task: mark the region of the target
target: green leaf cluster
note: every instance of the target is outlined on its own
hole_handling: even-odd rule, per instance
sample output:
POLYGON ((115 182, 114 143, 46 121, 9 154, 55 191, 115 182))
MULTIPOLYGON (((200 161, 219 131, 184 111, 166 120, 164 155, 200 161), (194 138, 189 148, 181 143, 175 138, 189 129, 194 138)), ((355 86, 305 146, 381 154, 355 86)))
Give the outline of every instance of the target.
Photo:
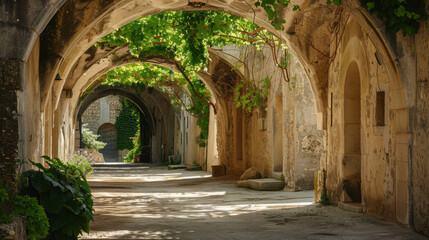
POLYGON ((237 108, 241 107, 245 112, 251 113, 254 107, 258 106, 266 100, 268 96, 270 87, 270 81, 268 77, 267 77, 257 82, 263 86, 260 88, 253 84, 238 84, 235 88, 234 100, 236 101, 236 106, 237 108))
MULTIPOLYGON (((182 11, 170 12, 166 11, 158 14, 138 19, 114 31, 98 41, 95 46, 102 48, 120 46, 128 44, 129 51, 132 56, 140 59, 151 56, 160 56, 180 62, 184 72, 188 76, 198 95, 206 100, 210 99, 210 93, 198 77, 197 72, 205 68, 210 60, 208 51, 209 47, 220 48, 228 44, 245 45, 255 45, 259 47, 266 44, 266 38, 278 43, 278 39, 265 30, 249 20, 216 11, 182 11)), ((173 105, 183 104, 179 96, 166 87, 173 85, 192 88, 179 73, 174 73, 174 82, 170 81, 169 74, 170 70, 164 67, 145 63, 140 63, 119 67, 103 75, 104 85, 111 86, 123 86, 135 88, 138 92, 148 87, 156 87, 168 97, 173 105)), ((205 140, 208 136, 208 127, 209 109, 207 104, 191 91, 192 106, 184 106, 187 111, 198 117, 197 123, 201 129, 201 137, 205 140)), ((289 1, 281 1, 284 6, 289 1)))
POLYGON ((134 155, 142 154, 141 153, 141 141, 140 128, 136 133, 132 141, 133 143, 133 147, 128 153, 124 160, 124 162, 133 162, 134 160, 134 155))
MULTIPOLYGON (((255 2, 255 6, 258 7, 262 7, 265 11, 267 14, 267 16, 270 21, 272 26, 277 30, 284 30, 284 26, 282 25, 286 22, 282 17, 281 12, 281 8, 287 8, 289 5, 291 1, 289 0, 259 0, 255 2)), ((301 10, 299 5, 293 5, 293 11, 301 10)))
POLYGON ((33 165, 39 168, 39 171, 31 170, 24 172, 21 177, 27 180, 28 184, 23 191, 35 196, 43 207, 49 219, 49 236, 45 239, 52 240, 77 240, 82 231, 89 232, 89 222, 93 220, 93 202, 90 188, 84 175, 79 168, 73 165, 68 165, 63 163, 57 158, 54 159, 44 156, 45 162, 50 168, 45 167, 41 163, 37 163, 30 161, 33 165))
POLYGON ((15 198, 15 208, 13 214, 15 216, 27 216, 26 222, 26 226, 27 238, 30 240, 34 240, 43 239, 48 236, 49 226, 49 221, 43 207, 39 205, 37 200, 35 197, 31 197, 27 195, 22 196, 18 195, 15 198))
POLYGON ((419 0, 385 0, 381 1, 367 0, 361 0, 362 5, 367 8, 370 13, 375 13, 379 19, 383 21, 386 27, 386 30, 394 33, 398 32, 402 30, 404 36, 406 35, 411 36, 416 35, 418 31, 420 26, 420 21, 427 21, 428 16, 425 10, 426 6, 425 1, 419 0))
POLYGON ((83 124, 82 127, 81 132, 82 130, 82 144, 84 148, 95 149, 98 151, 99 150, 104 148, 106 144, 106 143, 99 141, 97 141, 97 138, 100 136, 95 134, 88 128, 87 129, 87 124, 83 124))

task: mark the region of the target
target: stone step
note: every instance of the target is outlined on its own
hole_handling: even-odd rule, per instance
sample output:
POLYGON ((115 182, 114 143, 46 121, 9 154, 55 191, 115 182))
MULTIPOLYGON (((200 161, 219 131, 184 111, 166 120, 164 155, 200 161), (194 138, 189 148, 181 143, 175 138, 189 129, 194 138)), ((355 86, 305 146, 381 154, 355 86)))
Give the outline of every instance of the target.
POLYGON ((284 189, 285 185, 285 183, 281 181, 271 178, 264 178, 262 179, 256 179, 240 180, 237 182, 237 186, 240 187, 247 187, 255 190, 262 191, 279 191, 284 189))
POLYGON ((354 203, 347 203, 339 202, 338 205, 338 207, 344 210, 357 213, 363 213, 362 203, 358 202, 354 203))
POLYGON ((280 180, 284 179, 283 172, 272 172, 272 178, 282 181, 280 180))
POLYGON ((202 171, 202 167, 198 165, 187 165, 186 170, 189 171, 202 171))
POLYGON ((179 165, 168 165, 168 169, 171 170, 180 169, 184 169, 188 166, 181 164, 179 165))

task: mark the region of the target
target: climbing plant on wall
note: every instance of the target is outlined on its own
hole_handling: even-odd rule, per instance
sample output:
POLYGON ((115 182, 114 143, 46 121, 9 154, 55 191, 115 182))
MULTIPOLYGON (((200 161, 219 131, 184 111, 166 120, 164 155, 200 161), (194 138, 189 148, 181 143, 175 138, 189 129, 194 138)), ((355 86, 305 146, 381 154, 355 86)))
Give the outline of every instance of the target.
MULTIPOLYGON (((387 30, 395 33, 401 30, 403 31, 403 35, 407 35, 411 36, 417 33, 420 26, 420 21, 424 21, 427 20, 425 1, 421 0, 376 0, 378 1, 370 0, 360 0, 361 4, 371 13, 375 13, 379 19, 381 19, 385 25, 387 30)), ((291 0, 259 0, 255 2, 255 7, 261 7, 266 11, 268 18, 273 26, 278 30, 284 30, 284 25, 285 21, 282 17, 281 9, 289 6, 291 0)), ((336 5, 341 5, 343 0, 325 0, 328 5, 333 3, 336 5)), ((297 5, 293 5, 293 11, 299 10, 301 8, 297 5)))
POLYGON ((117 142, 116 142, 118 150, 130 149, 128 150, 134 149, 133 138, 140 127, 140 118, 139 113, 135 106, 132 103, 125 99, 121 98, 122 108, 116 120, 115 125, 117 133, 117 142))

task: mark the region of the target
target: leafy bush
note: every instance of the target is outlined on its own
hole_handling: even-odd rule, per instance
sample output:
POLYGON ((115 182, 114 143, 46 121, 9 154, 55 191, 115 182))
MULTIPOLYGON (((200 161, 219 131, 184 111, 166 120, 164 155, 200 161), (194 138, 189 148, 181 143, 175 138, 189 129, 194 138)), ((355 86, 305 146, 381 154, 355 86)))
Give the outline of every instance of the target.
POLYGON ((73 154, 72 156, 71 154, 69 161, 65 164, 68 166, 75 168, 77 172, 73 173, 73 175, 77 175, 80 173, 81 173, 86 177, 91 175, 93 171, 93 169, 90 163, 85 156, 81 155, 73 154))
POLYGON ((39 205, 36 198, 28 196, 29 195, 21 196, 17 195, 15 198, 15 208, 13 214, 15 216, 27 216, 26 224, 26 228, 27 236, 29 240, 36 240, 45 238, 48 234, 49 226, 49 221, 44 210, 42 206, 39 205))
POLYGON ((96 163, 94 156, 91 154, 92 153, 84 149, 79 149, 74 155, 82 156, 86 158, 86 159, 91 165, 95 164, 95 161, 96 163))
POLYGON ((9 223, 13 221, 11 214, 13 207, 13 205, 10 196, 10 191, 4 186, 0 186, 0 223, 9 223))
POLYGON ((106 144, 106 143, 100 141, 96 141, 99 136, 94 133, 88 128, 87 127, 86 128, 87 124, 83 124, 82 127, 82 143, 84 148, 95 149, 98 151, 99 150, 104 148, 106 144))
POLYGON ((130 150, 124 160, 124 162, 133 162, 134 160, 134 155, 142 154, 141 153, 141 145, 140 134, 140 130, 137 130, 137 131, 134 138, 133 139, 133 149, 130 150))
POLYGON ((31 162, 34 166, 38 167, 41 171, 30 170, 23 173, 22 177, 29 180, 26 191, 31 194, 37 197, 40 203, 45 210, 49 219, 50 226, 48 240, 77 240, 82 231, 89 232, 89 223, 93 218, 93 202, 90 188, 82 171, 77 166, 64 164, 58 158, 54 159, 44 156, 44 157, 49 168, 45 168, 42 164, 31 162))

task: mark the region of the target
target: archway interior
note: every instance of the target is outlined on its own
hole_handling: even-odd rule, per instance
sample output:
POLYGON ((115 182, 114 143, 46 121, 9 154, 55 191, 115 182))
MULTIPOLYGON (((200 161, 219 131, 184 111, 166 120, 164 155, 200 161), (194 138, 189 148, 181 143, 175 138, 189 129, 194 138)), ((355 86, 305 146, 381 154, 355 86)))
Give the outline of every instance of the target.
POLYGON ((352 202, 361 202, 361 83, 359 70, 356 62, 351 62, 348 67, 346 75, 344 91, 344 149, 343 172, 343 188, 352 202))
POLYGON ((106 143, 106 144, 103 149, 100 150, 100 152, 103 156, 105 162, 117 162, 118 160, 118 149, 116 145, 117 143, 117 134, 116 129, 114 124, 110 123, 105 123, 99 127, 97 131, 97 135, 99 135, 99 141, 106 143))
MULTIPOLYGON (((154 134, 154 124, 150 112, 143 101, 137 97, 123 90, 106 88, 102 88, 89 95, 80 108, 78 115, 78 120, 81 124, 79 131, 82 137, 82 124, 85 124, 85 120, 94 122, 94 119, 89 119, 92 117, 97 117, 97 114, 82 119, 87 109, 88 111, 94 103, 98 103, 99 106, 94 109, 98 110, 99 120, 95 120, 102 124, 95 132, 100 136, 99 140, 107 144, 101 151, 104 157, 105 162, 120 162, 127 158, 128 162, 133 160, 133 155, 137 155, 136 161, 141 162, 150 162, 152 157, 151 150, 151 139, 154 134), (110 109, 106 99, 109 96, 120 96, 117 102, 122 106, 117 106, 116 113, 114 109, 110 109), (96 100, 105 100, 107 109, 103 109, 103 104, 96 100), (103 114, 108 116, 103 118, 103 114)), ((81 148, 83 148, 81 140, 81 148)))

